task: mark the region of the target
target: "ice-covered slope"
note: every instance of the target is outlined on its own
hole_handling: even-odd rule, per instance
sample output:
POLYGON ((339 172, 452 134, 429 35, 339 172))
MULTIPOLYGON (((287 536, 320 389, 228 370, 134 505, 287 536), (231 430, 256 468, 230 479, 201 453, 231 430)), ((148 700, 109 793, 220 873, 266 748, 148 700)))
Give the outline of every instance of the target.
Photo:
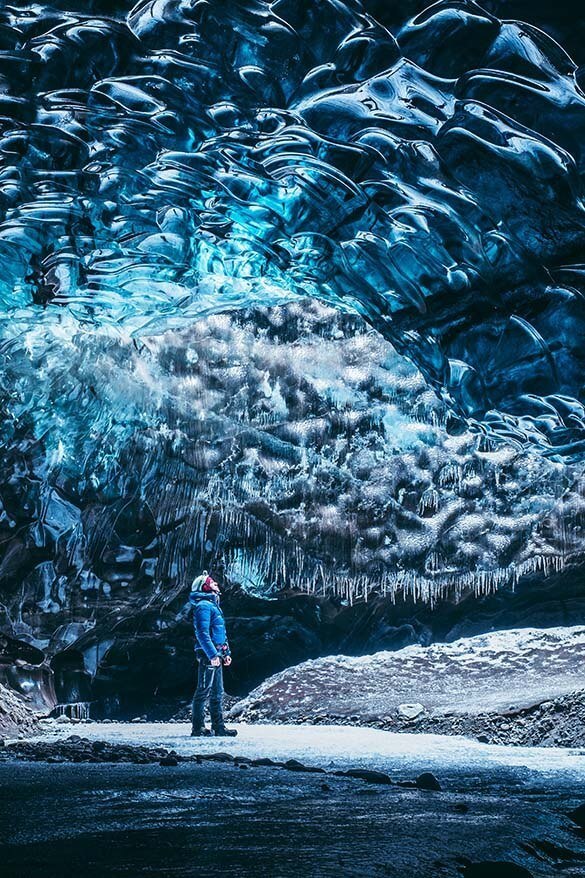
POLYGON ((517 711, 585 688, 585 626, 565 628, 511 630, 462 639, 448 644, 435 644, 428 647, 411 646, 395 652, 382 652, 362 657, 332 656, 300 664, 270 678, 233 709, 233 716, 266 721, 309 721, 331 718, 354 721, 390 720, 397 716, 409 721, 423 716, 472 715, 517 711))

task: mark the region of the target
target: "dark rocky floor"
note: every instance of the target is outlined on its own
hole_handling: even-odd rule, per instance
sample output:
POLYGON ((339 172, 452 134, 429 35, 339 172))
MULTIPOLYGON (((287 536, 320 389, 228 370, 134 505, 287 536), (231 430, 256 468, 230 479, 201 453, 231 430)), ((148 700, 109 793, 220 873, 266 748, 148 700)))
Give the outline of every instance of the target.
POLYGON ((585 841, 583 833, 566 814, 582 802, 582 789, 564 774, 540 775, 508 768, 486 773, 449 770, 441 779, 443 792, 408 789, 384 783, 367 783, 359 778, 279 769, 256 764, 241 768, 235 762, 207 760, 167 766, 156 764, 52 764, 9 761, 0 763, 0 824, 2 828, 2 875, 6 878, 60 878, 66 873, 85 877, 152 875, 173 877, 227 874, 240 878, 265 874, 273 876, 391 876, 395 878, 452 878, 456 876, 501 878, 585 875, 585 841))

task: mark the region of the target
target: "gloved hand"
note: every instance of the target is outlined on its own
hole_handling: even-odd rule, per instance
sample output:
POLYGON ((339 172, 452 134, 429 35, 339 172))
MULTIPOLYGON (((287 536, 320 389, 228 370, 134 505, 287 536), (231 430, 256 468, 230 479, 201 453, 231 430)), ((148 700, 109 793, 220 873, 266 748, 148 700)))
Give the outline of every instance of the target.
POLYGON ((223 662, 224 666, 228 667, 231 665, 232 661, 232 660, 231 656, 227 655, 223 660, 223 662))

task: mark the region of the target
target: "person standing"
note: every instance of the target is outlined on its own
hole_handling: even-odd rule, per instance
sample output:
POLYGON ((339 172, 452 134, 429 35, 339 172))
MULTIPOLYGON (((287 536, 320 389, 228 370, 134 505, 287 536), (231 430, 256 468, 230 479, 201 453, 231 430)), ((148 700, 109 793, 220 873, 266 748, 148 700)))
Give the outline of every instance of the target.
POLYGON ((208 736, 212 733, 204 725, 206 703, 209 702, 212 729, 215 736, 226 737, 236 737, 237 730, 226 728, 223 713, 223 666, 229 667, 232 661, 223 613, 220 607, 220 589, 218 583, 210 576, 205 573, 194 580, 189 600, 193 610, 195 641, 195 651, 198 662, 198 672, 197 685, 192 704, 192 724, 191 737, 208 736))

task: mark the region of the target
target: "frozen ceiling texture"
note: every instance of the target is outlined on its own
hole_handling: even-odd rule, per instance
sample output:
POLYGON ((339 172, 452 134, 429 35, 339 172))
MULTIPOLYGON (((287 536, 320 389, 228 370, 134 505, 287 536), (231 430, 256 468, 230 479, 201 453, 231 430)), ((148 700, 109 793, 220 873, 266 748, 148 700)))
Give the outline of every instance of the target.
POLYGON ((139 607, 161 608, 179 601, 192 576, 210 563, 253 595, 268 597, 286 589, 335 592, 347 601, 375 589, 434 601, 445 593, 488 592, 523 575, 557 572, 582 561, 584 541, 585 212, 583 201, 585 75, 557 40, 578 52, 581 26, 537 4, 441 2, 426 9, 414 2, 154 0, 138 3, 5 4, 0 11, 0 436, 0 582, 2 625, 11 634, 59 650, 111 611, 132 617, 139 607))
POLYGON ((309 296, 359 314, 417 366, 454 414, 495 435, 563 455, 581 455, 585 446, 583 324, 585 213, 583 203, 585 104, 582 73, 557 42, 533 25, 508 20, 514 3, 487 3, 503 20, 473 2, 441 2, 421 11, 414 4, 328 0, 147 0, 130 9, 123 3, 77 4, 3 6, 0 16, 0 298, 7 341, 41 324, 43 333, 109 325, 140 335, 186 324, 206 313, 309 296))
POLYGON ((147 703, 175 702, 191 686, 192 632, 179 613, 193 576, 209 566, 224 584, 238 687, 242 692, 273 671, 320 653, 360 653, 512 625, 584 623, 582 573, 585 556, 585 301, 585 72, 585 24, 548 1, 441 2, 426 9, 416 0, 246 0, 150 0, 138 3, 68 0, 48 4, 2 3, 0 14, 0 680, 46 703, 63 702, 100 702, 102 714, 132 716, 147 703))

